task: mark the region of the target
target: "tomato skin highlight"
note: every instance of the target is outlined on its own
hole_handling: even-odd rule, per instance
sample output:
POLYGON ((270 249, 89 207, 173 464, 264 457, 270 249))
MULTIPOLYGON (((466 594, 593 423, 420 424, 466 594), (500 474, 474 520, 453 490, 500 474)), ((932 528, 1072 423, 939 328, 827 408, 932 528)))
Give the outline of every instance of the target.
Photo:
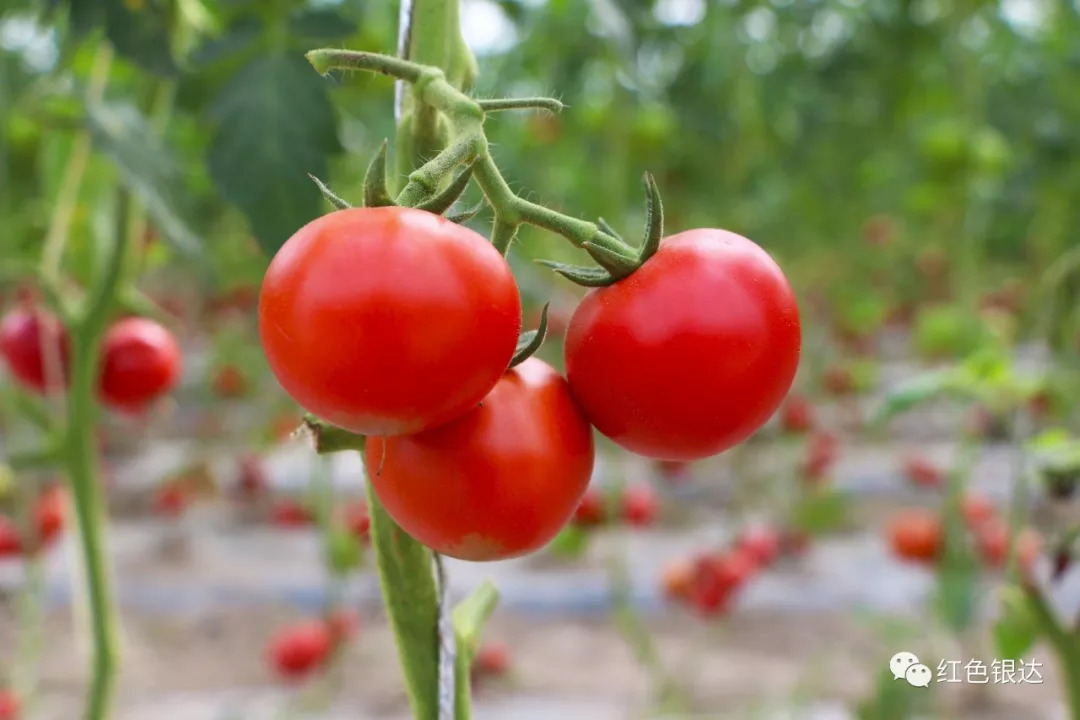
POLYGON ((342 209, 314 220, 291 237, 273 259, 264 278, 259 307, 259 329, 265 355, 281 386, 303 407, 327 421, 356 433, 385 436, 418 432, 455 419, 477 405, 505 372, 516 346, 521 324, 521 306, 517 286, 506 259, 481 235, 434 214, 408 207, 342 209))
POLYGON ((140 317, 130 317, 118 321, 109 328, 103 339, 99 385, 100 397, 104 403, 115 409, 137 413, 171 390, 179 378, 181 369, 181 352, 176 339, 168 329, 153 320, 140 317))
POLYGON ((70 367, 70 339, 65 328, 57 317, 45 309, 26 306, 21 306, 6 314, 0 324, 0 352, 10 372, 20 384, 39 393, 47 392, 47 376, 43 346, 51 345, 56 348, 60 362, 61 380, 66 383, 70 367))
POLYGON ((576 309, 566 335, 565 356, 568 379, 577 401, 598 430, 629 451, 663 460, 695 460, 720 453, 747 438, 775 412, 793 383, 801 348, 800 319, 795 297, 782 271, 765 251, 746 238, 723 230, 695 229, 666 238, 655 255, 628 278, 590 292, 576 309))
POLYGON ((545 546, 573 515, 589 484, 594 462, 594 446, 591 427, 574 402, 565 380, 547 364, 532 357, 506 373, 478 407, 456 421, 416 435, 387 438, 369 437, 364 454, 371 484, 389 514, 409 534, 435 551, 465 560, 484 561, 520 556, 545 546))

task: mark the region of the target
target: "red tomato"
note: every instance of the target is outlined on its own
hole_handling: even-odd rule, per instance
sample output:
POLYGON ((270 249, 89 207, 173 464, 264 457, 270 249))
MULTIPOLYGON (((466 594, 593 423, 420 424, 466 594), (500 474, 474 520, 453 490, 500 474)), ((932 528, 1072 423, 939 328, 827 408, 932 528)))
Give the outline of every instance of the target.
POLYGON ((737 539, 736 546, 753 559, 759 566, 767 566, 772 564, 781 553, 783 540, 778 532, 772 527, 762 524, 754 524, 744 529, 737 539))
POLYGON ((822 381, 829 394, 837 396, 851 394, 855 388, 854 378, 849 368, 834 365, 827 368, 824 372, 822 377, 822 381))
POLYGON ((21 553, 22 549, 22 544, 18 529, 15 523, 5 516, 0 515, 0 559, 17 555, 21 553))
POLYGON ((44 348, 53 347, 60 365, 60 381, 66 383, 70 364, 70 339, 60 320, 45 309, 23 306, 10 311, 0 322, 0 351, 12 375, 23 385, 39 392, 45 392, 47 388, 47 372, 44 348))
POLYGON ((547 544, 572 515, 589 483, 595 455, 591 428, 572 399, 566 380, 540 359, 531 358, 507 372, 479 406, 452 423, 416 435, 368 439, 365 455, 373 488, 391 516, 409 534, 438 552, 466 560, 494 560, 526 554, 547 544))
POLYGON ((45 490, 37 499, 34 509, 34 518, 37 541, 41 547, 46 547, 54 541, 63 530, 65 517, 65 493, 60 487, 52 487, 45 490))
POLYGON ((103 340, 100 376, 100 394, 103 402, 117 409, 138 412, 171 389, 179 378, 181 363, 180 349, 172 333, 160 324, 147 318, 131 317, 120 320, 110 327, 103 340))
POLYGON ((690 463, 682 461, 670 461, 660 460, 655 463, 661 477, 673 484, 678 484, 688 480, 691 476, 690 471, 691 467, 690 463))
POLYGON ((226 364, 215 371, 211 382, 214 393, 218 396, 224 398, 235 398, 243 396, 246 392, 248 387, 248 380, 242 371, 234 365, 226 364))
POLYGON ((292 499, 282 499, 274 505, 271 512, 273 523, 279 527, 288 528, 297 528, 309 525, 313 519, 309 510, 301 503, 292 499))
POLYGON ((752 559, 743 552, 718 553, 700 555, 694 562, 694 578, 689 590, 688 601, 697 611, 706 616, 720 615, 727 611, 731 600, 736 591, 752 576, 756 568, 752 559))
POLYGON ((326 617, 325 621, 331 637, 335 643, 339 644, 347 641, 353 638, 358 631, 359 625, 359 618, 355 612, 343 608, 339 608, 331 611, 326 617))
POLYGON ((806 446, 805 455, 802 465, 802 472, 807 479, 816 481, 822 479, 837 461, 839 454, 839 441, 837 437, 829 433, 819 431, 812 436, 806 446))
POLYGON ((570 320, 565 346, 567 374, 574 396, 597 429, 630 451, 659 459, 690 460, 714 455, 746 439, 773 414, 790 388, 798 365, 801 343, 799 313, 792 290, 779 267, 764 250, 746 238, 723 230, 695 229, 666 238, 656 254, 626 280, 589 292, 570 320))
POLYGON ((345 518, 345 524, 349 531, 356 539, 362 543, 367 543, 370 539, 370 532, 371 520, 369 511, 366 502, 360 501, 348 504, 344 510, 345 518))
POLYGON ((688 599, 691 588, 694 582, 695 564, 691 559, 679 558, 668 563, 664 566, 662 574, 662 584, 665 595, 670 599, 677 600, 683 600, 688 599))
POLYGON ((333 644, 333 639, 328 625, 321 621, 309 620, 285 628, 271 639, 268 652, 268 658, 274 670, 285 679, 297 679, 302 678, 323 665, 330 655, 333 644))
POLYGON ((653 524, 658 513, 658 500, 655 492, 651 485, 644 484, 630 486, 625 489, 622 499, 622 515, 624 520, 632 526, 645 527, 653 524))
POLYGON ((18 720, 20 712, 20 703, 17 696, 12 690, 0 690, 0 720, 18 720))
POLYGON ((259 457, 252 455, 244 455, 239 461, 239 472, 237 482, 241 494, 246 497, 253 497, 261 495, 266 492, 268 485, 267 473, 259 457))
MULTIPOLYGON (((993 568, 1002 568, 1007 558, 1010 529, 1006 522, 998 518, 991 518, 975 529, 975 543, 978 554, 987 565, 993 568)), ((1038 533, 1030 529, 1022 529, 1016 537, 1016 556, 1019 567, 1024 570, 1030 570, 1042 551, 1042 541, 1038 533)))
POLYGON ((904 458, 903 463, 903 471, 906 478, 913 484, 920 487, 933 488, 940 488, 944 483, 944 474, 942 470, 924 457, 917 455, 911 455, 904 458))
POLYGON ((581 498, 572 518, 572 522, 581 527, 593 527, 603 524, 607 518, 607 510, 604 496, 599 490, 589 487, 581 498))
POLYGON ((976 529, 983 524, 997 517, 997 509, 991 500, 984 495, 970 490, 963 497, 961 501, 961 512, 969 528, 976 529))
POLYGON ((510 668, 510 650, 504 643, 492 641, 485 643, 479 648, 473 661, 473 670, 478 674, 490 676, 505 674, 510 668))
POLYGON ((788 397, 781 410, 781 426, 784 432, 793 433, 807 433, 815 427, 815 419, 813 407, 807 397, 792 394, 788 397))
POLYGON ((180 484, 173 482, 162 485, 158 488, 154 497, 154 509, 158 515, 168 518, 176 518, 182 515, 188 504, 189 500, 188 494, 180 484))
POLYGON ((907 509, 895 516, 889 528, 889 535, 892 548, 895 554, 902 559, 923 563, 931 563, 939 557, 943 549, 944 537, 940 518, 932 511, 921 509, 907 509))
POLYGON ((277 252, 265 276, 259 306, 260 335, 269 364, 283 387, 299 404, 321 418, 354 432, 382 436, 413 433, 453 420, 478 404, 506 371, 518 338, 521 308, 516 282, 506 261, 484 237, 437 215, 405 207, 350 208, 326 214, 303 227, 277 252))

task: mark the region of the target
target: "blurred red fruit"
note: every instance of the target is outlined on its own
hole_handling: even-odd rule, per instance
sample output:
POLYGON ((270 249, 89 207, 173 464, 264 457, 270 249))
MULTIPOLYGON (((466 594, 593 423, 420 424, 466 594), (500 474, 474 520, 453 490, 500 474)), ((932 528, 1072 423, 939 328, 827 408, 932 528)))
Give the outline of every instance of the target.
POLYGON ((689 478, 690 463, 682 461, 657 460, 656 467, 660 476, 666 480, 673 482, 680 482, 689 478))
POLYGON ((626 487, 622 499, 622 515, 624 520, 632 526, 643 527, 653 524, 658 513, 658 502, 656 494, 651 485, 645 484, 640 484, 626 487))
POLYGON ((820 480, 829 472, 839 456, 839 441, 837 437, 829 433, 823 432, 816 432, 809 440, 806 446, 805 455, 802 465, 803 475, 810 480, 820 480))
POLYGON ((155 494, 153 503, 155 512, 161 517, 170 518, 176 518, 182 515, 188 504, 188 495, 185 489, 179 483, 171 482, 159 487, 155 494))
POLYGON ((17 526, 13 521, 4 516, 0 515, 0 559, 19 555, 22 551, 22 545, 17 526))
POLYGON ((367 504, 363 501, 357 501, 347 505, 344 512, 346 526, 351 534, 359 541, 366 544, 370 541, 370 535, 371 519, 367 504))
POLYGON ((216 370, 212 379, 212 386, 214 393, 220 397, 229 399, 241 397, 246 393, 248 386, 248 379, 241 370, 232 364, 226 364, 216 370))
POLYGON ((63 529, 65 522, 65 497, 64 490, 56 485, 43 491, 36 501, 34 512, 36 539, 40 547, 47 547, 58 538, 63 529))
POLYGON ((746 527, 736 540, 736 547, 748 555, 760 566, 766 567, 772 564, 778 557, 782 548, 782 540, 780 534, 772 527, 762 524, 756 524, 746 527))
POLYGON ((809 549, 812 542, 811 536, 806 532, 802 530, 793 528, 788 528, 781 535, 781 551, 784 556, 800 556, 806 553, 809 549))
POLYGON ((594 527, 605 523, 607 514, 605 500, 602 493, 594 487, 589 487, 581 499, 575 511, 571 522, 580 527, 594 527))
POLYGON ((61 321, 47 310, 29 305, 23 305, 12 310, 0 320, 0 353, 12 375, 25 387, 43 393, 47 390, 48 370, 46 363, 47 354, 42 349, 50 348, 59 363, 59 383, 66 384, 70 362, 70 339, 61 321))
POLYGON ((907 509, 896 515, 889 526, 889 537, 893 552, 901 559, 925 564, 934 562, 942 552, 944 540, 943 531, 940 518, 933 512, 923 509, 907 509))
POLYGON ((503 643, 492 641, 483 644, 477 652, 472 665, 474 673, 478 676, 499 676, 505 674, 510 668, 510 652, 508 646, 503 643))
POLYGON ((907 480, 915 486, 927 488, 940 488, 944 482, 944 475, 943 471, 924 457, 917 455, 909 455, 903 459, 903 473, 907 480))
POLYGON ((970 490, 963 497, 961 501, 961 512, 969 528, 975 530, 984 523, 997 518, 997 511, 992 501, 984 495, 970 490))
POLYGON ((791 433, 805 433, 811 431, 815 424, 813 407, 808 399, 800 395, 793 394, 788 397, 781 410, 781 426, 784 432, 791 433))
POLYGON ((1 689, 0 692, 0 720, 18 720, 20 709, 20 702, 12 690, 1 689))
POLYGON ((848 368, 841 366, 834 365, 827 368, 822 375, 822 381, 825 388, 829 394, 836 396, 846 395, 852 393, 855 388, 854 378, 851 372, 848 368))
POLYGON ((243 455, 239 462, 239 472, 237 482, 240 493, 244 496, 250 498, 262 495, 268 488, 268 480, 264 465, 259 457, 255 455, 243 455))
POLYGON ((359 628, 359 617, 355 612, 342 608, 337 608, 328 614, 325 621, 331 638, 337 645, 354 638, 359 628))
POLYGON ((298 501, 291 499, 282 499, 275 504, 272 510, 272 520, 275 525, 285 528, 297 528, 309 525, 313 521, 310 512, 298 501))
MULTIPOLYGON (((987 566, 994 568, 1002 568, 1007 558, 1010 530, 1008 524, 999 518, 991 518, 979 526, 975 531, 975 546, 980 557, 987 566)), ((1042 551, 1042 541, 1038 533, 1030 529, 1021 529, 1016 538, 1016 555, 1018 567, 1028 572, 1034 565, 1042 551)))
POLYGON ((694 580, 695 565, 693 561, 685 558, 680 558, 668 562, 663 568, 661 581, 664 593, 667 598, 674 600, 687 600, 694 580))
POLYGON ((303 678, 324 664, 329 656, 333 645, 330 629, 325 622, 309 620, 282 629, 271 640, 268 651, 268 659, 274 671, 281 677, 291 680, 303 678))

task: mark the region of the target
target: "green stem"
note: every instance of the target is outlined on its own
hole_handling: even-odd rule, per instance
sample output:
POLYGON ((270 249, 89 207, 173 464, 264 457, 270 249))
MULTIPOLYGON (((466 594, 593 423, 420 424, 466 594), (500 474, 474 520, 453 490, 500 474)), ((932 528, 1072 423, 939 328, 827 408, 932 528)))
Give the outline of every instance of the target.
POLYGON ((1060 623, 1040 590, 1030 583, 1023 583, 1024 592, 1033 615, 1041 631, 1048 641, 1057 656, 1062 674, 1065 693, 1072 720, 1080 720, 1080 635, 1076 632, 1071 632, 1060 623))

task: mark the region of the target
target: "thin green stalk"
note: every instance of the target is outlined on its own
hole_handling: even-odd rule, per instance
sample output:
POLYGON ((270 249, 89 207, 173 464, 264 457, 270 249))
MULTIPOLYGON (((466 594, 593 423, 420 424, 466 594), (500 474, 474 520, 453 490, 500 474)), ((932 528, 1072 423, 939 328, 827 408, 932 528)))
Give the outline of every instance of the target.
POLYGON ((1056 616, 1039 589, 1029 583, 1024 583, 1023 587, 1030 608, 1043 634, 1050 644, 1058 660, 1063 679, 1065 693, 1072 720, 1080 720, 1080 633, 1063 626, 1056 616))

